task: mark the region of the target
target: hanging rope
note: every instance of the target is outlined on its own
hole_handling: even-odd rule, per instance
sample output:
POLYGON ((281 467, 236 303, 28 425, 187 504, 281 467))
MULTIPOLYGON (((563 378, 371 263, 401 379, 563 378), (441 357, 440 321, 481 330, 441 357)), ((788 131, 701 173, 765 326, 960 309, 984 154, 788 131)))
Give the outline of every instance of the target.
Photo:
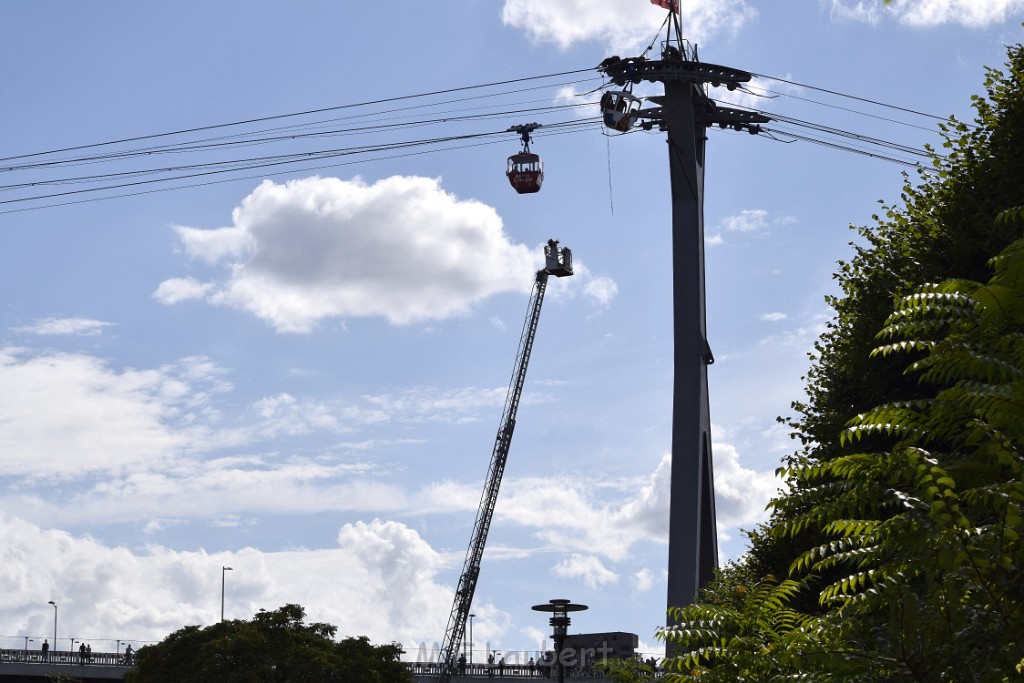
POLYGON ((610 139, 610 135, 605 135, 606 141, 607 158, 608 166, 608 182, 610 213, 614 216, 614 210, 612 186, 612 166, 611 162, 610 139))

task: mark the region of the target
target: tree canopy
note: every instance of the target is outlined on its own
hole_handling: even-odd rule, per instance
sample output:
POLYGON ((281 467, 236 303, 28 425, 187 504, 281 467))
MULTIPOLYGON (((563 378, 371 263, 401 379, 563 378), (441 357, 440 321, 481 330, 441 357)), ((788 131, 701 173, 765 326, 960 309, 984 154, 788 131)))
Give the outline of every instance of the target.
POLYGON ((206 627, 187 626, 171 634, 158 644, 141 648, 136 655, 136 665, 125 676, 125 681, 132 683, 314 683, 334 681, 348 683, 412 683, 411 672, 398 660, 403 651, 399 644, 372 645, 366 637, 351 637, 335 642, 336 626, 323 623, 305 624, 305 610, 299 605, 289 604, 273 611, 261 611, 250 620, 230 620, 206 627))
POLYGON ((800 445, 780 471, 787 488, 772 504, 771 522, 750 535, 750 555, 721 573, 696 604, 672 611, 678 624, 661 634, 677 648, 668 664, 677 679, 771 681, 794 679, 822 681, 1024 681, 1024 414, 1024 147, 1024 47, 1011 46, 1005 72, 988 70, 985 97, 973 98, 977 115, 973 125, 952 120, 941 127, 946 144, 916 185, 907 178, 899 206, 885 206, 874 226, 856 228, 863 241, 835 275, 843 294, 829 299, 836 315, 816 347, 806 379, 808 400, 793 404, 798 416, 787 421, 800 445))

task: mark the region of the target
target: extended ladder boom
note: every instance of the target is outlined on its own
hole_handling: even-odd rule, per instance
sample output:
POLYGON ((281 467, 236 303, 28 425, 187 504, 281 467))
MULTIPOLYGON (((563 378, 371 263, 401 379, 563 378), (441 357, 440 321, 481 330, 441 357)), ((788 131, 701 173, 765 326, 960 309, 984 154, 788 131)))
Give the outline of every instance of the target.
POLYGON ((526 319, 520 341, 514 371, 511 379, 500 426, 495 441, 486 481, 481 497, 472 535, 452 607, 440 653, 441 682, 448 683, 454 673, 460 645, 464 637, 466 624, 475 592, 482 558, 516 422, 516 417, 548 280, 550 274, 560 277, 572 276, 572 257, 569 248, 559 248, 556 240, 550 240, 545 247, 546 267, 537 272, 526 319))

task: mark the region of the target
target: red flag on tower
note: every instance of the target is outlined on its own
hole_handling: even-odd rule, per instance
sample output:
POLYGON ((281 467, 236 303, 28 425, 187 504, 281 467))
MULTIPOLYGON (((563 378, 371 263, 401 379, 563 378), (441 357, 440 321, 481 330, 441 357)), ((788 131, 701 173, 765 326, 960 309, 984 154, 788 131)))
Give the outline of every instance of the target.
POLYGON ((661 7, 677 13, 679 13, 679 6, 676 0, 650 0, 651 4, 657 5, 661 7))

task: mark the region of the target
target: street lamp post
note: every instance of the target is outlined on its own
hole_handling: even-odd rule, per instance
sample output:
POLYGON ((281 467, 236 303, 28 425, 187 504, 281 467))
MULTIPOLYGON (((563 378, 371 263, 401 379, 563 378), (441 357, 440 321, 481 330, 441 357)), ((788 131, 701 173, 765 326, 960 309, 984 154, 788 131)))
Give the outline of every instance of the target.
POLYGON ((52 646, 55 652, 57 647, 57 617, 58 607, 56 602, 51 600, 48 604, 52 605, 54 609, 54 622, 53 641, 54 641, 52 646))
POLYGON ((473 649, 474 645, 473 636, 473 620, 476 615, 472 613, 468 615, 469 619, 469 664, 472 665, 473 661, 473 649))
POLYGON ((569 612, 587 610, 587 605, 573 604, 568 600, 564 599, 551 599, 548 604, 534 605, 532 610, 553 613, 549 621, 553 629, 553 638, 558 671, 558 683, 564 683, 564 667, 563 648, 568 627, 570 623, 569 612))
POLYGON ((226 571, 233 570, 233 568, 228 566, 222 566, 222 581, 221 612, 220 621, 223 622, 224 618, 224 607, 225 585, 225 575, 226 571))

